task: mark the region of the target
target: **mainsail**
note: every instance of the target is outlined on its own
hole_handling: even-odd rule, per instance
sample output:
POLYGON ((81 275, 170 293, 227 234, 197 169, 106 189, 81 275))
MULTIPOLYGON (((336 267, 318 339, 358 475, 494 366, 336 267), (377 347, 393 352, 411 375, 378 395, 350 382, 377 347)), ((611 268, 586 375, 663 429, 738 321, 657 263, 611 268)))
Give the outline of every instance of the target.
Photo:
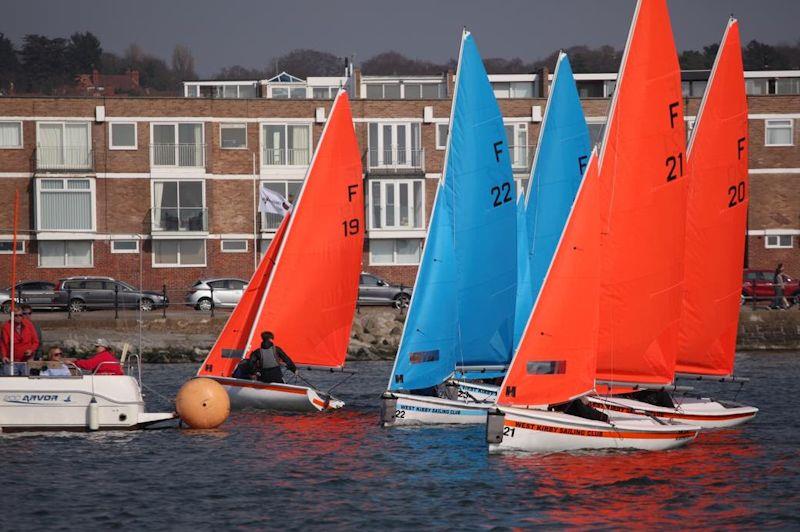
POLYGON ((558 59, 537 145, 527 196, 521 215, 528 225, 517 232, 518 236, 524 233, 526 240, 517 247, 525 252, 517 257, 520 274, 518 278, 515 325, 515 347, 519 342, 561 235, 587 164, 590 152, 590 138, 570 64, 566 54, 561 53, 558 59))
POLYGON ((239 302, 233 310, 212 348, 198 371, 198 376, 213 376, 230 377, 241 357, 247 354, 245 350, 250 331, 277 257, 278 251, 283 240, 290 215, 287 215, 282 221, 269 246, 243 293, 239 302))
POLYGON ((391 390, 427 388, 441 383, 459 366, 494 366, 508 364, 512 355, 516 275, 516 224, 514 184, 502 118, 475 43, 470 33, 465 31, 462 38, 443 177, 438 188, 428 235, 399 349, 389 386, 391 390))
POLYGON ((640 0, 636 8, 606 129, 599 163, 602 212, 601 293, 598 368, 598 380, 632 383, 667 384, 673 382, 677 345, 677 335, 682 293, 687 170, 680 72, 665 0, 640 0))
POLYGON ((597 338, 599 318, 600 212, 597 157, 596 151, 591 154, 585 176, 569 213, 544 279, 521 341, 500 391, 497 403, 508 406, 541 406, 564 402, 591 391, 594 387, 597 353, 597 338))
POLYGON ((739 311, 749 192, 747 155, 748 139, 747 100, 745 92, 738 22, 731 18, 724 35, 700 109, 687 152, 691 170, 687 209, 683 301, 679 332, 676 372, 705 375, 730 375, 733 371, 739 311))
POLYGON ((363 248, 364 228, 364 206, 361 158, 354 129, 348 96, 341 90, 335 100, 289 222, 272 274, 262 298, 246 346, 246 351, 259 346, 261 332, 273 331, 277 343, 299 364, 333 367, 343 366, 349 342, 351 326, 356 303, 363 248))

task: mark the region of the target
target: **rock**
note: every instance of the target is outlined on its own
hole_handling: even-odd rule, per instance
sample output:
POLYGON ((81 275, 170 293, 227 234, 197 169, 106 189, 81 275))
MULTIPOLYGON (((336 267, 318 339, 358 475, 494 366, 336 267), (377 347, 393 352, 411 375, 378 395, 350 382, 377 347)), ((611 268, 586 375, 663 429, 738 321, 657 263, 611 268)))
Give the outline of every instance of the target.
POLYGON ((389 334, 393 336, 400 336, 402 333, 402 329, 398 327, 393 327, 389 334))

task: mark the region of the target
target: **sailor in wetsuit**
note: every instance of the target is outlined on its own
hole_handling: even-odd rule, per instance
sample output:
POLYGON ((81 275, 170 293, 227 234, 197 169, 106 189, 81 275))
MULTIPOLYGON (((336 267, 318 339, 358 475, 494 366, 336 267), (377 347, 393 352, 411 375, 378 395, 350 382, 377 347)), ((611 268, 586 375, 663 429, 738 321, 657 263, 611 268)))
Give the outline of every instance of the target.
POLYGON ((261 334, 262 342, 260 348, 254 350, 249 357, 252 365, 256 368, 256 372, 260 381, 267 383, 283 383, 284 381, 280 366, 281 360, 291 372, 296 373, 297 369, 296 366, 289 356, 278 346, 273 343, 274 335, 271 331, 266 331, 261 334))

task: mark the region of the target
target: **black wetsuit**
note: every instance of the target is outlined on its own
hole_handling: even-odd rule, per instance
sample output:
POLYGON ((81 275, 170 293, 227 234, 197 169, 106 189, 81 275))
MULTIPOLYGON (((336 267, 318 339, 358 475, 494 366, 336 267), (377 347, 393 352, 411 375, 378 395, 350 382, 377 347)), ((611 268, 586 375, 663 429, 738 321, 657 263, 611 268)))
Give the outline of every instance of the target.
POLYGON ((284 383, 282 372, 280 366, 280 360, 292 371, 296 371, 296 366, 289 356, 278 346, 266 341, 261 344, 260 348, 253 351, 250 355, 251 360, 260 360, 260 369, 258 377, 260 381, 267 383, 284 383))

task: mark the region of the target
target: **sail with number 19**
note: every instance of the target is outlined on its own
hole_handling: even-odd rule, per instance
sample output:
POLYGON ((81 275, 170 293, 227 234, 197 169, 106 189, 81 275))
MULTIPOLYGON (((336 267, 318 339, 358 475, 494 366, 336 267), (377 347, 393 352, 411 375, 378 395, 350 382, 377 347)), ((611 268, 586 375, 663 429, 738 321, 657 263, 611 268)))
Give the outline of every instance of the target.
POLYGON ((316 411, 340 408, 345 403, 310 385, 274 383, 232 378, 232 373, 237 363, 260 345, 261 332, 271 331, 277 344, 290 356, 301 372, 319 369, 330 371, 343 370, 357 298, 364 239, 364 207, 361 158, 354 129, 348 96, 341 90, 333 104, 294 208, 283 222, 243 295, 198 374, 218 381, 227 389, 233 408, 253 408, 298 411, 316 411))
POLYGON ((502 375, 512 356, 516 282, 516 196, 503 120, 472 34, 464 30, 461 42, 443 174, 438 187, 428 234, 399 348, 386 392, 382 398, 382 422, 384 426, 427 423, 482 423, 493 400, 481 401, 483 385, 475 384, 459 390, 456 383, 445 383, 456 374, 479 375, 487 377, 502 375))

